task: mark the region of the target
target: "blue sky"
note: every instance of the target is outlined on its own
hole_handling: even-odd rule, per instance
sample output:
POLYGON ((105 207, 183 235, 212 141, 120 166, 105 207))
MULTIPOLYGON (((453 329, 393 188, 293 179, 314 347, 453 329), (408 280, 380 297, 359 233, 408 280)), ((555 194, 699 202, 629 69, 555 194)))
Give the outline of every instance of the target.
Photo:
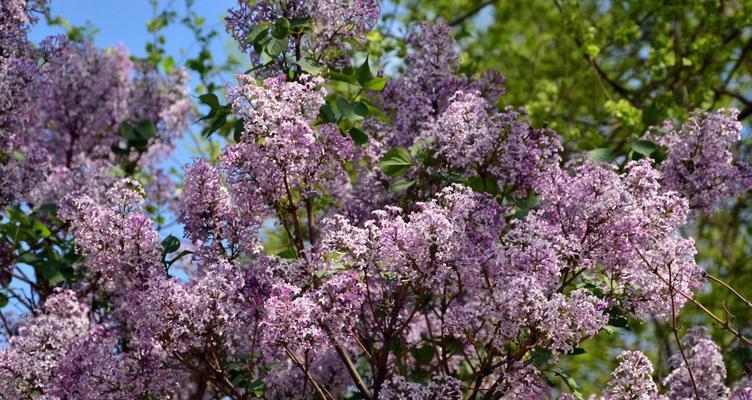
MULTIPOLYGON (((146 30, 146 22, 154 16, 148 0, 53 0, 51 6, 53 16, 60 16, 68 20, 74 25, 83 25, 89 21, 100 30, 95 39, 95 43, 101 47, 106 47, 122 43, 136 55, 144 55, 144 44, 152 38, 146 30)), ((227 37, 223 28, 223 17, 227 9, 235 4, 237 0, 195 0, 194 9, 206 19, 206 25, 214 27, 222 34, 221 39, 215 43, 217 51, 224 51, 223 43, 227 37)), ((175 25, 164 32, 168 38, 167 47, 172 54, 177 54, 182 49, 189 48, 194 39, 187 29, 175 25)), ((42 23, 32 29, 31 40, 38 41, 48 35, 63 32, 59 27, 49 27, 42 23)), ((170 3, 177 12, 184 11, 184 0, 159 0, 159 10, 170 3)))

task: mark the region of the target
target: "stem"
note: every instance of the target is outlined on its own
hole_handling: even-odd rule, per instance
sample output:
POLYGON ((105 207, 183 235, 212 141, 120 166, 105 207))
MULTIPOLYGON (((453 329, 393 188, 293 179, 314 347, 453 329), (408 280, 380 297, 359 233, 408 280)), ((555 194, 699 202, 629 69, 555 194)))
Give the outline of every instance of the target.
MULTIPOLYGON (((696 399, 700 399, 699 391, 691 368, 679 336, 677 321, 677 316, 675 308, 675 302, 673 285, 669 285, 669 294, 671 298, 671 322, 673 335, 677 344, 678 349, 681 355, 688 372, 688 373, 696 399)), ((671 263, 670 261, 667 266, 669 273, 669 282, 672 282, 671 263)))
POLYGON ((722 286, 733 293, 737 297, 742 301, 749 307, 752 308, 752 303, 736 290, 732 287, 718 278, 715 277, 707 273, 704 273, 704 276, 710 280, 722 286))
POLYGON ((293 353, 285 346, 284 347, 285 352, 290 358, 304 373, 306 379, 310 381, 323 400, 328 398, 335 399, 331 394, 328 397, 320 385, 309 373, 307 369, 303 367, 303 365, 293 353))
POLYGON ((330 333, 332 339, 335 344, 335 349, 340 357, 344 363, 349 373, 363 396, 367 399, 372 399, 371 394, 363 380, 357 371, 351 360, 337 339, 330 333))
POLYGON ((309 198, 310 199, 306 199, 307 224, 309 241, 313 247, 314 243, 315 245, 316 240, 316 236, 315 219, 313 205, 313 200, 309 198))
MULTIPOLYGON (((673 291, 680 295, 688 301, 696 306, 724 329, 730 332, 738 338, 742 342, 748 345, 752 346, 752 340, 751 340, 744 336, 737 330, 729 325, 728 320, 723 320, 705 306, 690 296, 677 289, 674 286, 673 291)), ((665 280, 652 266, 638 250, 637 253, 655 275, 669 287, 673 287, 671 283, 665 280)))

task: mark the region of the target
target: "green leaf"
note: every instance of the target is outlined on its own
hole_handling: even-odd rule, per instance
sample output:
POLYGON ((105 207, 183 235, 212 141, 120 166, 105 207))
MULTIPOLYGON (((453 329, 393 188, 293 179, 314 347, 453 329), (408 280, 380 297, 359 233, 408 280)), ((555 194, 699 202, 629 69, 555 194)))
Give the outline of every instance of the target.
POLYGON ((219 107, 219 100, 217 96, 213 93, 208 93, 199 96, 199 100, 203 103, 207 105, 212 109, 219 107))
POLYGON ((353 75, 348 73, 335 71, 331 71, 330 70, 329 75, 332 80, 335 80, 344 82, 352 84, 357 84, 357 80, 356 76, 353 75))
POLYGON ((385 88, 387 81, 387 79, 383 77, 376 77, 362 84, 363 87, 370 90, 375 91, 381 91, 385 88))
POLYGON ((578 347, 576 348, 575 348, 568 354, 572 355, 576 355, 585 354, 586 352, 586 350, 582 348, 578 347))
POLYGON ((2 308, 8 305, 9 301, 9 297, 5 294, 4 293, 0 293, 0 308, 2 308))
POLYGON ((241 141, 242 137, 244 124, 244 120, 242 119, 238 119, 235 123, 233 138, 236 143, 238 143, 241 141))
POLYGON ((353 140, 357 145, 362 145, 368 142, 368 137, 366 133, 365 133, 361 130, 355 127, 349 129, 349 133, 353 140))
POLYGON ((12 157, 17 161, 23 161, 27 158, 26 157, 22 152, 16 150, 12 150, 12 157))
POLYGON ((572 393, 578 400, 582 400, 583 398, 582 394, 579 391, 580 388, 575 379, 568 374, 562 370, 551 370, 551 372, 558 376, 562 378, 562 379, 567 385, 572 392, 572 393))
POLYGON ((163 255, 171 253, 179 249, 181 243, 179 239, 173 235, 169 235, 161 242, 163 249, 163 255))
POLYGON ((631 145, 633 151, 640 154, 644 156, 649 156, 655 152, 658 148, 654 142, 647 140, 638 140, 631 145))
POLYGON ((307 58, 303 58, 295 63, 300 66, 303 71, 311 75, 319 75, 322 70, 322 66, 307 58))
POLYGON ((550 350, 543 348, 539 347, 535 347, 530 354, 532 360, 535 365, 540 367, 546 365, 552 358, 553 354, 550 350))
POLYGON ((57 213, 58 208, 57 204, 53 203, 46 203, 48 204, 43 204, 37 207, 34 211, 34 213, 39 214, 53 214, 53 215, 57 213))
POLYGON ((43 277, 48 281, 50 285, 56 285, 61 283, 65 281, 65 279, 61 272, 60 268, 58 268, 59 264, 46 262, 40 263, 37 267, 41 272, 43 277))
POLYGON ((392 184, 390 188, 391 192, 399 192, 404 191, 408 189, 415 184, 415 180, 411 180, 399 179, 392 184))
POLYGON ((265 395, 266 387, 265 381, 260 378, 255 380, 250 384, 249 389, 251 393, 254 397, 261 398, 265 395))
POLYGON ((277 57, 287 49, 289 43, 287 37, 283 38, 274 38, 266 45, 265 50, 268 55, 272 57, 277 57))
POLYGON ((303 28, 309 26, 309 24, 310 18, 293 18, 289 20, 290 24, 290 28, 303 28))
POLYGON ((34 220, 32 224, 32 229, 34 233, 44 238, 47 238, 51 236, 51 232, 43 223, 38 220, 34 220))
POLYGON ((368 117, 369 113, 369 110, 367 105, 361 101, 358 101, 353 103, 353 112, 357 115, 363 117, 368 117))
POLYGON ((246 42, 254 44, 266 37, 268 33, 268 29, 270 24, 267 21, 258 25, 251 30, 246 38, 246 42))
POLYGON ((606 309, 606 313, 609 317, 608 325, 611 326, 625 329, 629 330, 629 319, 620 309, 616 308, 611 308, 607 310, 606 309))
POLYGON ((405 148, 399 147, 395 147, 385 154, 379 164, 383 172, 387 175, 393 177, 400 176, 409 170, 414 164, 409 152, 405 148))
POLYGON ((612 151, 608 148, 597 148, 589 151, 588 153, 591 160, 597 162, 603 162, 608 163, 612 162, 615 157, 612 151))
POLYGON ((150 121, 142 121, 135 129, 139 135, 141 139, 147 140, 157 136, 157 132, 156 127, 154 123, 150 121))
POLYGON ((129 141, 137 139, 137 135, 135 131, 132 126, 128 123, 127 122, 123 122, 120 127, 120 132, 122 137, 129 141))
POLYGON ((645 126, 651 126, 659 122, 660 118, 660 111, 657 106, 655 102, 648 105, 647 107, 643 108, 642 117, 642 121, 645 126))
POLYGON ((209 127, 205 129, 204 136, 207 137, 211 136, 211 134, 217 131, 223 127, 227 122, 227 118, 228 114, 227 111, 222 110, 215 118, 212 123, 209 127))
POLYGON ((495 179, 488 177, 484 179, 479 176, 475 176, 468 178, 465 184, 476 192, 483 193, 497 194, 499 191, 498 185, 495 179))
POLYGON ((334 113, 330 103, 326 104, 320 108, 320 114, 322 118, 325 122, 336 123, 337 121, 336 115, 334 113))
POLYGON ((297 254, 294 249, 290 248, 288 248, 276 254, 279 257, 285 259, 295 259, 297 258, 297 254))
POLYGON ((434 347, 425 344, 425 346, 414 348, 410 351, 413 356, 418 364, 429 364, 433 359, 435 355, 434 347))
POLYGON ((358 68, 356 72, 357 81, 362 85, 366 84, 374 78, 369 65, 369 57, 367 56, 363 63, 358 68))
POLYGON ((187 250, 183 250, 174 257, 168 262, 167 261, 168 266, 173 264, 180 259, 190 254, 194 254, 194 252, 187 250))
POLYGON ((289 34, 290 30, 290 21, 283 17, 276 20, 273 25, 271 29, 271 33, 274 38, 281 39, 286 39, 289 34))
POLYGON ((340 115, 344 118, 351 119, 354 115, 353 108, 349 101, 343 97, 339 96, 335 98, 335 103, 340 115))

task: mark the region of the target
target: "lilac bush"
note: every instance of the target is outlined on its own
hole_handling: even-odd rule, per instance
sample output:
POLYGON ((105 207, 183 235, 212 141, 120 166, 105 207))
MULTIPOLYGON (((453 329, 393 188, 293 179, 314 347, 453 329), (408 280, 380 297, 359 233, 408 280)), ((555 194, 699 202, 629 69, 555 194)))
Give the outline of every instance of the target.
POLYGON ((611 163, 563 152, 562 139, 549 128, 532 126, 523 108, 503 107, 504 77, 494 71, 472 77, 462 74, 449 27, 439 23, 414 26, 407 40, 406 73, 389 81, 373 72, 362 48, 378 18, 378 4, 368 0, 242 1, 228 13, 227 28, 259 69, 236 76, 226 89, 227 105, 208 93, 199 98, 212 109, 205 119, 231 120, 236 132, 216 159, 197 158, 185 167, 180 203, 172 206, 185 238, 161 235, 149 205, 169 198, 174 187, 156 163, 185 129, 192 112, 181 74, 165 75, 148 64, 131 61, 124 49, 103 49, 54 37, 35 47, 24 38, 40 2, 17 0, 0 5, 2 92, 17 100, 0 105, 0 165, 5 225, 28 223, 67 246, 75 260, 68 274, 56 278, 26 254, 40 254, 31 238, 20 244, 4 233, 0 267, 35 290, 28 299, 8 288, 12 301, 28 307, 27 315, 2 314, 7 343, 0 353, 0 396, 11 399, 254 399, 492 399, 583 398, 560 365, 596 336, 615 333, 628 320, 669 324, 677 341, 670 345, 669 375, 657 382, 652 361, 637 348, 621 352, 602 399, 750 399, 748 381, 727 382, 722 352, 702 326, 683 330, 676 317, 689 304, 699 307, 744 344, 750 340, 696 300, 707 278, 685 228, 699 215, 725 205, 751 186, 749 163, 732 158, 731 149, 741 130, 735 111, 698 111, 677 131, 667 125, 644 135, 666 150, 665 160, 635 157, 611 163), (54 204, 54 211, 31 221, 41 204, 54 204), (30 264, 39 280, 26 279, 23 270, 30 264), (567 385, 551 383, 560 376, 567 385))

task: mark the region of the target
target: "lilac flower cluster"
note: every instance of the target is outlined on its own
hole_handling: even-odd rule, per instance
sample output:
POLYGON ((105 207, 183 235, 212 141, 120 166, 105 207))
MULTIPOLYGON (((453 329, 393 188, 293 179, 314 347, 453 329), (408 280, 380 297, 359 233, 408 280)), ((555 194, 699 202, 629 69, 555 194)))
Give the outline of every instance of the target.
POLYGON ((665 132, 660 137, 654 132, 652 137, 661 145, 667 147, 668 155, 661 168, 663 183, 667 189, 679 192, 689 199, 691 207, 704 211, 709 212, 732 196, 736 196, 752 188, 752 166, 742 161, 735 161, 732 152, 732 146, 741 139, 742 124, 738 120, 738 110, 721 110, 717 112, 696 111, 677 131, 668 121, 664 126, 665 132))
POLYGON ((658 394, 658 389, 652 377, 654 368, 652 364, 645 355, 638 351, 625 351, 618 356, 619 366, 612 372, 612 377, 607 386, 603 398, 605 400, 621 400, 634 399, 659 400, 666 399, 666 397, 658 394))
POLYGON ((169 152, 176 137, 185 129, 192 114, 192 106, 186 95, 186 76, 181 72, 163 77, 150 64, 131 61, 129 54, 123 48, 99 49, 88 43, 71 43, 60 37, 47 38, 37 47, 27 41, 28 26, 37 21, 34 12, 45 10, 46 2, 14 0, 0 6, 0 23, 3 33, 0 39, 0 95, 11 100, 0 105, 0 144, 3 148, 0 158, 1 183, 0 204, 27 202, 34 204, 55 203, 72 190, 87 190, 90 195, 114 182, 110 175, 116 168, 154 170, 156 161, 169 152), (123 122, 136 127, 145 121, 157 127, 139 151, 127 148, 121 129, 123 122), (112 147, 122 148, 119 153, 113 153, 112 147))
POLYGON ((106 280, 120 281, 124 278, 134 278, 147 279, 157 273, 160 268, 158 262, 161 251, 161 246, 151 220, 140 212, 144 194, 139 182, 129 179, 117 182, 104 196, 106 200, 101 204, 87 195, 74 192, 68 195, 62 200, 59 212, 60 218, 71 223, 70 231, 75 237, 76 244, 80 252, 87 257, 86 266, 90 271, 101 274, 106 280))
POLYGON ((705 327, 693 327, 687 331, 681 341, 684 354, 676 352, 668 362, 672 370, 663 383, 667 390, 667 396, 672 399, 686 399, 695 398, 695 387, 701 399, 727 398, 729 394, 729 388, 725 385, 726 371, 719 347, 711 339, 705 327))
POLYGON ((387 384, 380 396, 380 400, 423 400, 436 399, 457 400, 462 399, 462 393, 460 389, 460 382, 454 378, 443 376, 434 376, 427 385, 422 385, 408 381, 404 378, 400 376, 394 376, 387 384))
POLYGON ((234 196, 241 199, 242 215, 258 214, 265 208, 273 211, 294 210, 305 207, 305 202, 320 194, 343 192, 350 181, 344 165, 353 158, 354 144, 350 137, 344 137, 335 125, 329 124, 313 127, 319 109, 324 103, 325 90, 321 88, 322 78, 304 76, 297 82, 285 82, 282 76, 268 78, 259 86, 251 75, 238 75, 239 85, 228 89, 228 94, 234 113, 245 121, 242 141, 225 149, 223 162, 228 175, 228 183, 234 196))
POLYGON ((712 341, 704 327, 694 327, 687 330, 680 342, 682 348, 673 354, 669 360, 670 374, 662 381, 666 394, 659 394, 658 388, 653 379, 653 365, 640 351, 625 351, 618 357, 619 365, 612 373, 612 377, 601 398, 605 400, 640 399, 658 400, 677 399, 746 399, 750 395, 747 380, 742 380, 732 393, 725 383, 726 371, 719 347, 712 341))
POLYGON ((436 156, 445 157, 450 166, 469 172, 474 172, 483 177, 492 177, 500 188, 510 187, 520 191, 532 189, 540 176, 549 172, 560 163, 561 148, 558 137, 553 131, 546 129, 535 129, 522 119, 525 110, 505 109, 503 113, 493 112, 493 105, 481 96, 479 92, 468 92, 458 91, 450 98, 448 108, 437 118, 429 132, 430 137, 434 137, 438 148, 436 156))
POLYGON ((0 391, 4 397, 11 400, 32 398, 35 392, 48 392, 56 383, 58 367, 63 364, 72 343, 89 329, 88 308, 79 302, 74 292, 69 290, 61 290, 49 297, 40 315, 24 322, 19 329, 18 334, 10 339, 8 348, 0 353, 0 391))

